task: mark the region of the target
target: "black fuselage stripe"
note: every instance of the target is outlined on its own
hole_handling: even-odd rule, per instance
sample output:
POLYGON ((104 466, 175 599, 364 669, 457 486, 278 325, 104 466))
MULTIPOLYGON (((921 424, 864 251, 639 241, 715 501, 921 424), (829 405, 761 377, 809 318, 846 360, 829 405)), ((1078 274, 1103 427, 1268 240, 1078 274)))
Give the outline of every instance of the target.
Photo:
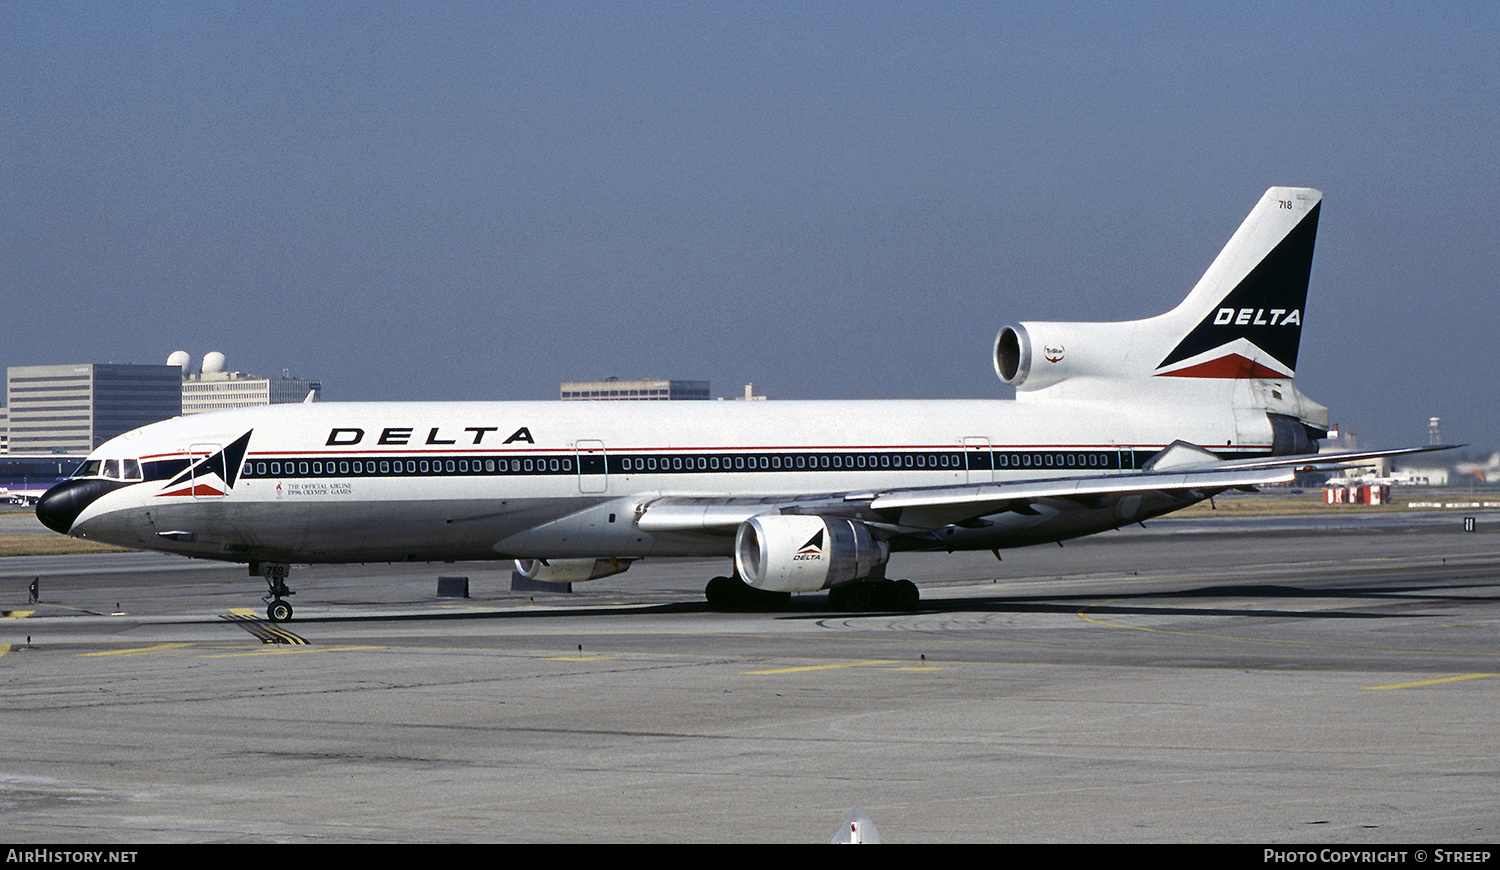
MULTIPOLYGON (((249 457, 241 470, 244 479, 434 477, 680 474, 932 472, 991 471, 1113 471, 1137 469, 1159 450, 1096 449, 1052 450, 987 448, 982 449, 927 451, 721 451, 662 454, 653 452, 540 452, 523 455, 461 454, 435 457, 429 454, 358 456, 318 453, 249 457)), ((1236 451, 1219 454, 1225 460, 1265 455, 1262 451, 1236 451)))

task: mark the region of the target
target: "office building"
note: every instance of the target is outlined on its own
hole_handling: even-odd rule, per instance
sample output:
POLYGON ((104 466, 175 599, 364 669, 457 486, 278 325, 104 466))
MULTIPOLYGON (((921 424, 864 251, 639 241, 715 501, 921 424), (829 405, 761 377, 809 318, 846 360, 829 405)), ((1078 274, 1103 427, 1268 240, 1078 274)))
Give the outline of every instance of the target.
POLYGON ((148 424, 180 415, 182 407, 182 386, 180 370, 169 365, 95 364, 8 367, 7 371, 8 449, 13 453, 35 454, 52 453, 86 454, 109 438, 148 424))
POLYGON ((182 381, 182 413, 186 415, 233 408, 274 404, 303 402, 311 392, 316 400, 321 396, 321 382, 289 377, 271 378, 235 372, 203 373, 182 381))
POLYGON ((560 398, 565 401, 591 400, 606 401, 676 400, 710 400, 710 381, 698 381, 650 379, 627 381, 612 378, 601 381, 587 382, 566 382, 561 384, 560 398))
POLYGON ((182 375, 182 414, 187 415, 227 409, 275 404, 304 402, 311 393, 314 401, 321 398, 321 382, 291 377, 285 374, 278 378, 228 371, 224 354, 215 351, 204 355, 200 371, 195 371, 189 353, 178 350, 168 357, 168 363, 179 368, 182 375))

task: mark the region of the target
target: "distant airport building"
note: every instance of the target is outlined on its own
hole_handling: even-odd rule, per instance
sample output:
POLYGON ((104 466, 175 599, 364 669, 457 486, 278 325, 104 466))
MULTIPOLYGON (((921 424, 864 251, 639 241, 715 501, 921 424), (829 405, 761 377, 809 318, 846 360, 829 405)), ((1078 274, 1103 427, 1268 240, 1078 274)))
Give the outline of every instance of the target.
POLYGON ((678 400, 710 400, 710 381, 666 380, 644 380, 624 381, 612 378, 601 381, 587 382, 566 382, 561 384, 560 398, 565 401, 595 400, 600 401, 678 400))
POLYGON ((8 454, 8 441, 9 437, 8 426, 8 407, 0 406, 0 455, 8 454))
POLYGON ((746 384, 742 396, 735 397, 736 400, 747 401, 763 401, 767 400, 767 396, 755 393, 753 384, 746 384))
POLYGON ((226 359, 222 353, 210 352, 203 357, 201 370, 195 371, 189 353, 177 350, 168 359, 168 363, 178 367, 182 374, 182 414, 187 415, 226 409, 274 404, 304 402, 311 393, 315 401, 321 398, 321 382, 286 376, 277 378, 266 377, 227 370, 226 359))
POLYGON ((110 438, 138 427, 180 415, 182 407, 182 386, 180 370, 168 365, 95 364, 7 367, 8 448, 12 454, 86 454, 110 438))

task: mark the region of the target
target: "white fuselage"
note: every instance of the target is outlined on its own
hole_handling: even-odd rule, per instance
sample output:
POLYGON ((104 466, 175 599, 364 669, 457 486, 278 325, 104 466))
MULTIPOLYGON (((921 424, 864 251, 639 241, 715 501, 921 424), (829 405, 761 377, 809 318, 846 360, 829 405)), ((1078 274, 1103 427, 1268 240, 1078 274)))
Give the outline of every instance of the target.
MULTIPOLYGON (((1161 409, 995 401, 368 403, 281 405, 166 420, 109 441, 93 453, 94 460, 139 460, 146 480, 112 490, 88 505, 73 525, 72 534, 123 545, 233 561, 319 562, 726 555, 733 545, 732 528, 654 528, 639 520, 648 506, 663 498, 762 501, 1011 480, 1129 471, 1176 439, 1216 445, 1229 456, 1261 455, 1270 450, 1270 436, 1245 439, 1227 409, 1162 413, 1161 409), (242 460, 228 482, 209 469, 173 484, 167 479, 249 434, 242 460)), ((1025 534, 1042 520, 1028 513, 987 529, 907 542, 905 547, 1001 547, 1053 538, 1025 534)))

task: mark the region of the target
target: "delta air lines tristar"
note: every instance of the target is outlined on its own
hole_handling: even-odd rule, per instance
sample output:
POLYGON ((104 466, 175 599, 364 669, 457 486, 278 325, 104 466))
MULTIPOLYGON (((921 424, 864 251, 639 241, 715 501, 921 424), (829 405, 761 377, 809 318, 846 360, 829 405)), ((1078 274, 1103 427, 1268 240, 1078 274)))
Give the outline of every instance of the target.
POLYGON ((996 549, 1056 541, 1120 527, 1198 502, 1224 490, 1290 481, 1300 471, 1405 451, 1316 458, 1316 440, 1327 433, 1327 410, 1300 394, 1293 383, 1321 199, 1311 188, 1271 188, 1181 304, 1156 318, 1116 323, 1029 322, 1001 329, 993 347, 994 370, 1018 392, 1015 401, 332 403, 257 407, 176 418, 134 430, 100 445, 75 474, 42 497, 36 513, 53 530, 100 542, 243 563, 269 583, 269 618, 290 619, 286 578, 291 563, 516 559, 520 571, 539 580, 580 581, 622 572, 636 559, 663 556, 733 556, 734 571, 709 582, 706 595, 717 607, 828 589, 832 606, 910 608, 918 602, 916 585, 884 578, 892 550, 996 549))

